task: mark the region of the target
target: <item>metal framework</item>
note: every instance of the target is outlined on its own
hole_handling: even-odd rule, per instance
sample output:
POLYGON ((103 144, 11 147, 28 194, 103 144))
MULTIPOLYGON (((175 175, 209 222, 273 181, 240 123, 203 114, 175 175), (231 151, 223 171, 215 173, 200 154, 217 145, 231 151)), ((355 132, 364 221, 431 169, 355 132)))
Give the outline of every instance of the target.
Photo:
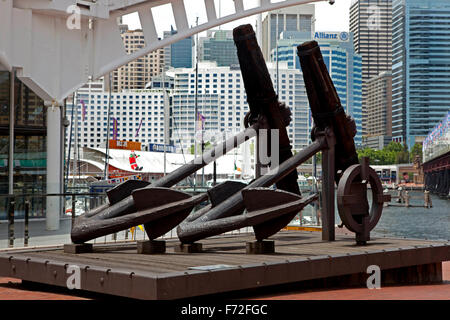
POLYGON ((19 79, 34 91, 49 104, 60 105, 65 98, 90 79, 96 79, 148 53, 195 34, 226 23, 260 13, 281 8, 325 0, 287 0, 273 3, 269 0, 260 0, 259 6, 245 10, 244 0, 234 0, 235 13, 222 17, 217 17, 214 0, 99 0, 95 1, 67 0, 2 0, 0 4, 0 64, 9 71, 16 67, 19 79), (134 12, 138 12, 145 38, 146 47, 127 55, 121 38, 117 18, 134 12), (167 39, 158 39, 151 8, 170 3, 178 32, 167 39), (194 1, 204 1, 207 17, 207 23, 189 27, 185 4, 194 1), (67 28, 67 20, 72 14, 69 8, 76 4, 80 10, 80 29, 71 29, 67 28))

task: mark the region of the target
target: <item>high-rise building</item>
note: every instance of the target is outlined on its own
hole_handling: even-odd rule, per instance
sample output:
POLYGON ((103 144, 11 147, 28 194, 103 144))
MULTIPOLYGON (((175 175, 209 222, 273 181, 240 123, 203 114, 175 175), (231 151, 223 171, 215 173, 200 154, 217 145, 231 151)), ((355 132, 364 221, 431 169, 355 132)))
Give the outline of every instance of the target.
POLYGON ((376 77, 382 72, 391 71, 392 59, 391 49, 392 45, 392 33, 391 29, 392 19, 392 0, 353 0, 350 9, 350 30, 354 35, 353 40, 355 51, 362 56, 363 106, 362 110, 363 116, 363 134, 366 134, 366 129, 367 101, 366 103, 367 91, 366 84, 372 77, 376 77))
MULTIPOLYGON (((72 127, 72 146, 77 136, 80 148, 85 147, 96 148, 104 146, 107 140, 113 139, 113 118, 117 119, 117 139, 122 140, 129 140, 141 142, 144 146, 150 143, 164 143, 165 135, 164 129, 169 130, 168 126, 165 126, 167 120, 165 114, 170 114, 168 98, 165 102, 163 91, 160 89, 126 90, 116 93, 111 93, 110 126, 109 136, 107 131, 108 121, 109 92, 104 90, 103 82, 92 82, 77 90, 77 102, 75 105, 73 122, 78 121, 78 132, 75 132, 75 126, 72 127)), ((68 102, 68 118, 71 119, 72 109, 72 102, 68 102)), ((170 136, 170 131, 166 131, 166 136, 170 136)), ((67 135, 67 143, 69 143, 70 135, 67 135)))
POLYGON ((364 145, 376 149, 381 149, 391 141, 392 137, 392 74, 389 72, 383 72, 377 77, 371 78, 367 83, 367 120, 366 135, 363 139, 364 145))
MULTIPOLYGON (((129 63, 119 68, 112 73, 112 90, 115 92, 119 92, 123 90, 138 89, 144 89, 147 83, 151 81, 151 78, 161 73, 164 62, 164 49, 162 48, 154 51, 146 55, 136 59, 129 63)), ((130 54, 146 46, 143 30, 128 30, 121 33, 121 34, 127 54, 130 54)))
POLYGON ((312 4, 306 4, 268 12, 263 15, 262 28, 262 42, 261 46, 263 55, 267 62, 270 58, 270 54, 277 44, 277 39, 279 39, 282 32, 288 31, 307 32, 314 32, 315 10, 315 6, 312 4))
MULTIPOLYGON (((206 136, 213 135, 218 135, 235 133, 244 129, 243 121, 248 109, 247 98, 239 67, 218 67, 215 63, 209 62, 199 62, 197 102, 198 111, 205 117, 204 127, 206 136)), ((195 105, 196 97, 195 68, 181 68, 173 70, 175 86, 172 97, 172 134, 171 139, 177 147, 188 151, 195 142, 195 105)), ((279 100, 285 102, 292 112, 292 121, 287 131, 294 150, 301 150, 309 144, 309 113, 306 92, 300 71, 296 69, 288 69, 286 63, 280 63, 279 69, 280 85, 279 100)), ((273 81, 277 83, 277 73, 274 64, 268 63, 268 69, 273 81)))
POLYGON ((393 0, 393 29, 392 104, 392 130, 393 140, 406 143, 410 147, 417 142, 421 143, 431 130, 446 114, 450 108, 450 30, 448 26, 450 22, 450 0, 393 0))
MULTIPOLYGON (((362 81, 361 56, 355 53, 352 44, 352 34, 347 32, 316 32, 312 35, 307 32, 284 32, 279 40, 278 51, 278 59, 280 62, 287 62, 288 67, 301 70, 299 59, 297 55, 297 46, 306 41, 310 41, 311 37, 319 43, 325 64, 341 101, 342 106, 346 112, 354 118, 356 124, 357 132, 354 140, 358 147, 362 142, 362 116, 361 112, 362 104, 362 81)), ((271 59, 276 62, 277 57, 276 48, 273 48, 271 55, 271 59)), ((304 86, 302 77, 300 83, 304 86)))
POLYGON ((233 38, 232 30, 207 30, 207 37, 201 37, 199 40, 199 61, 212 61, 217 63, 217 66, 225 66, 238 65, 239 61, 237 56, 236 47, 233 38))
MULTIPOLYGON (((191 68, 193 65, 193 54, 194 40, 192 36, 190 36, 165 47, 165 58, 164 56, 165 69, 166 71, 169 67, 178 68, 191 68)), ((170 37, 178 32, 172 28, 171 31, 163 31, 164 38, 170 37)))

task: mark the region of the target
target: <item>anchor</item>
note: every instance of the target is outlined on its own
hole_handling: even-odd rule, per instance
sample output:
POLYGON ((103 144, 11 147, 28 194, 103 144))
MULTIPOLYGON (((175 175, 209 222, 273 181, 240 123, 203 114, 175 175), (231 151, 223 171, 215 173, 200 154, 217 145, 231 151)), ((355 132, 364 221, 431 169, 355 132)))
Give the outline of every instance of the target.
MULTIPOLYGON (((302 199, 296 189, 289 193, 282 193, 291 189, 291 181, 282 179, 296 176, 296 167, 318 152, 323 150, 323 216, 322 239, 331 241, 335 240, 334 205, 334 186, 344 177, 340 185, 346 185, 365 178, 364 176, 348 178, 348 171, 358 167, 358 158, 353 138, 356 133, 356 127, 353 119, 345 114, 338 95, 325 65, 317 42, 311 41, 297 47, 311 110, 315 124, 311 134, 313 143, 294 156, 286 156, 290 150, 290 144, 284 140, 280 144, 280 159, 283 154, 283 162, 275 169, 260 177, 216 207, 187 219, 177 227, 177 234, 182 243, 192 244, 201 239, 246 226, 253 226, 255 234, 256 243, 260 243, 286 226, 303 207, 318 198, 316 194, 302 199), (275 183, 281 191, 276 192, 259 188, 268 187, 275 183), (260 204, 257 211, 254 206, 260 204)), ((255 101, 269 104, 277 99, 264 61, 251 26, 245 25, 234 29, 234 37, 250 108, 255 101)), ((379 204, 389 197, 377 196, 371 220, 364 219, 356 226, 354 213, 339 206, 339 212, 346 211, 343 223, 357 232, 357 242, 361 243, 362 239, 369 240, 368 233, 378 221, 382 208, 379 204)), ((272 250, 266 250, 263 245, 255 247, 262 249, 252 253, 267 253, 272 250)), ((268 110, 267 119, 271 119, 271 110, 274 114, 275 108, 262 108, 268 110)), ((270 129, 284 129, 272 121, 270 129)), ((375 186, 380 181, 376 175, 371 178, 375 186)), ((343 188, 351 196, 355 193, 355 189, 350 190, 343 188)), ((363 172, 372 172, 366 168, 363 172)), ((247 252, 251 251, 247 243, 247 252)), ((285 136, 281 133, 280 140, 285 136)))
MULTIPOLYGON (((337 195, 341 202, 339 209, 344 224, 357 233, 357 241, 364 244, 369 238, 368 233, 382 214, 378 204, 388 199, 377 197, 373 219, 361 219, 348 208, 348 200, 357 192, 362 195, 363 190, 356 187, 348 189, 347 184, 363 183, 369 168, 361 169, 364 174, 350 175, 347 170, 355 170, 358 160, 353 139, 357 129, 352 118, 345 114, 335 88, 326 68, 317 42, 313 41, 302 44, 297 48, 314 123, 311 135, 312 143, 293 156, 286 128, 290 122, 291 112, 283 103, 279 102, 251 25, 244 25, 234 29, 233 33, 250 110, 245 119, 245 130, 152 184, 140 181, 127 181, 107 192, 109 203, 84 214, 76 219, 71 236, 74 243, 79 244, 98 237, 143 224, 151 242, 178 225, 177 234, 182 244, 191 244, 201 239, 246 226, 253 226, 258 245, 287 225, 306 205, 318 199, 317 194, 302 198, 297 181, 297 167, 318 152, 323 151, 323 219, 322 239, 334 241, 334 182, 339 183, 343 176, 343 191, 337 195), (260 129, 279 130, 278 148, 280 164, 263 175, 257 174, 257 178, 248 185, 228 182, 214 187, 205 194, 192 196, 169 188, 241 143, 256 136, 258 149, 264 145, 268 148, 273 142, 269 136, 263 138, 259 133, 260 129), (209 199, 210 204, 191 214, 193 207, 209 199), (278 190, 260 189, 275 185, 278 190)), ((375 186, 379 177, 371 177, 375 186)), ((258 170, 262 165, 257 161, 258 170)))
MULTIPOLYGON (((163 234, 165 230, 169 231, 173 228, 187 216, 195 205, 209 199, 207 194, 193 197, 183 192, 169 189, 169 188, 208 164, 238 145, 255 136, 260 125, 258 121, 250 127, 225 141, 221 144, 164 177, 151 184, 147 182, 130 180, 126 181, 107 192, 109 202, 77 217, 72 229, 71 238, 73 243, 78 244, 141 224, 144 224, 147 233, 152 240, 157 235, 163 234), (154 223, 162 218, 161 223, 154 223), (166 214, 159 212, 162 210, 167 212, 166 214), (183 204, 177 203, 181 201, 183 204)), ((238 191, 242 187, 235 184, 225 183, 210 190, 209 195, 213 195, 215 203, 222 201, 223 197, 238 191), (220 193, 214 191, 214 189, 220 190, 220 193), (222 194, 220 200, 218 194, 222 194)))

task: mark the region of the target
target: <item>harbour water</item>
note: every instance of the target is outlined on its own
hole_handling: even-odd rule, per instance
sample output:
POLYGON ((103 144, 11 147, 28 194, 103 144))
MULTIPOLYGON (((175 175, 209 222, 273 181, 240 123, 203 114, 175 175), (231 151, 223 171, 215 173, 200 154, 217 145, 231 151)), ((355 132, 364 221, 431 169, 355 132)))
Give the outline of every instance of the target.
MULTIPOLYGON (((383 208, 383 213, 376 227, 371 233, 373 236, 384 237, 394 237, 441 240, 450 240, 450 200, 441 198, 436 195, 431 195, 433 207, 428 209, 423 207, 424 201, 424 196, 422 191, 409 191, 410 198, 410 204, 418 207, 389 206, 383 208)), ((314 210, 311 206, 307 206, 303 212, 303 225, 317 225, 317 219, 314 210)), ((341 222, 338 212, 336 202, 336 214, 335 218, 336 224, 340 224, 341 222)), ((369 204, 371 201, 371 191, 368 191, 369 204)), ((295 221, 293 225, 298 225, 295 221)), ((395 199, 390 202, 394 203, 395 199)))
MULTIPOLYGON (((433 207, 428 209, 421 207, 385 207, 379 222, 373 231, 374 236, 387 236, 426 239, 439 239, 450 240, 450 200, 444 199, 435 195, 431 195, 433 207)), ((417 191, 409 191, 412 198, 410 203, 413 205, 424 205, 423 192, 417 191)))

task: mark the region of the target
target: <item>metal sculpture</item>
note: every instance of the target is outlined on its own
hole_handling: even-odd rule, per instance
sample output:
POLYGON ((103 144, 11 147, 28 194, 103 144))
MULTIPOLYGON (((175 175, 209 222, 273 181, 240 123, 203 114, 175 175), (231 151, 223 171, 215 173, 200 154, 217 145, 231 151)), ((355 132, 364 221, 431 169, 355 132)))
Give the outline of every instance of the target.
MULTIPOLYGON (((176 227, 183 220, 187 217, 194 206, 208 199, 208 194, 192 197, 185 193, 169 189, 169 188, 208 164, 234 147, 255 136, 261 122, 257 121, 250 127, 227 140, 217 147, 151 184, 147 182, 128 180, 107 192, 109 203, 98 207, 76 218, 71 233, 72 242, 80 244, 93 239, 133 227, 140 224, 144 224, 146 232, 151 240, 156 238, 176 227)), ((215 186, 222 194, 229 195, 239 190, 236 185, 227 183, 223 186, 215 186)), ((220 202, 219 193, 210 190, 209 195, 214 195, 212 202, 216 203, 220 202)))
POLYGON ((335 88, 324 63, 320 49, 316 41, 309 41, 297 47, 311 110, 315 125, 312 131, 313 141, 318 131, 327 128, 332 128, 336 136, 335 154, 330 156, 329 152, 324 152, 324 160, 322 168, 324 175, 323 187, 324 197, 323 195, 325 209, 333 208, 324 217, 324 231, 329 234, 323 238, 334 239, 334 184, 330 175, 334 174, 334 179, 338 186, 338 211, 344 225, 350 230, 356 233, 356 244, 365 244, 370 238, 369 232, 374 228, 381 216, 383 203, 390 201, 390 195, 383 195, 380 179, 376 173, 368 164, 368 158, 364 158, 361 165, 359 163, 353 139, 356 133, 356 128, 353 120, 345 115, 335 88), (367 183, 371 184, 373 196, 372 207, 370 211, 367 197, 367 183))
MULTIPOLYGON (((193 243, 204 238, 246 226, 253 226, 256 240, 261 241, 269 237, 288 224, 299 211, 309 203, 317 199, 315 195, 302 199, 290 183, 296 180, 296 168, 314 154, 323 150, 323 219, 322 239, 327 240, 334 240, 335 236, 334 211, 334 185, 343 177, 340 197, 347 200, 356 198, 365 203, 361 207, 368 208, 367 197, 364 193, 367 179, 366 172, 370 172, 370 181, 377 196, 370 214, 362 209, 355 215, 347 204, 339 207, 344 224, 350 226, 357 234, 357 241, 360 245, 369 239, 368 233, 377 222, 381 214, 380 204, 388 198, 380 195, 377 183, 380 183, 378 177, 372 175, 372 169, 363 169, 361 174, 356 170, 360 167, 353 139, 357 131, 353 120, 345 114, 335 88, 326 68, 317 42, 311 41, 297 47, 313 118, 316 122, 312 132, 312 144, 294 156, 289 156, 290 148, 289 141, 284 139, 285 128, 275 121, 268 121, 270 129, 284 129, 280 136, 280 157, 284 160, 279 167, 258 178, 242 190, 235 194, 215 208, 193 218, 189 218, 176 229, 182 243, 193 243), (274 183, 280 188, 293 193, 260 189, 259 187, 268 187, 274 183), (247 213, 241 214, 245 208, 247 213)), ((253 114, 252 106, 270 106, 260 108, 267 119, 277 118, 276 113, 278 102, 266 67, 251 26, 247 25, 234 29, 234 36, 250 109, 249 120, 253 114)))
POLYGON ((343 174, 338 184, 337 197, 338 208, 340 216, 344 224, 350 231, 355 232, 357 244, 364 245, 370 238, 370 232, 377 224, 381 216, 384 202, 390 202, 391 196, 383 193, 381 182, 375 170, 370 167, 368 158, 364 157, 361 164, 353 165, 348 168, 343 174), (370 209, 367 197, 367 184, 370 184, 372 193, 372 206, 370 209))
POLYGON ((290 111, 284 104, 279 102, 251 25, 244 25, 234 29, 234 37, 250 110, 245 119, 246 129, 214 149, 152 184, 140 181, 127 181, 108 192, 109 203, 77 218, 72 230, 72 242, 80 243, 144 223, 150 242, 178 225, 177 234, 183 244, 191 244, 203 238, 252 225, 258 245, 284 227, 307 205, 318 198, 317 194, 302 198, 297 181, 297 167, 316 153, 322 151, 323 155, 322 239, 334 241, 334 185, 338 183, 338 208, 344 225, 357 234, 356 239, 358 244, 363 244, 370 239, 369 233, 380 219, 383 201, 388 201, 389 196, 383 196, 379 179, 366 160, 359 166, 353 138, 356 133, 354 121, 346 115, 325 65, 317 42, 311 41, 297 47, 311 110, 315 125, 311 133, 313 143, 293 156, 286 129, 290 122, 290 111), (175 184, 203 167, 242 142, 256 136, 258 148, 265 143, 268 151, 272 142, 270 136, 263 138, 258 134, 261 129, 277 130, 279 134, 278 149, 281 164, 258 177, 248 185, 230 182, 215 187, 204 194, 193 196, 168 188, 175 184), (370 213, 367 198, 367 183, 371 183, 374 201, 370 213), (189 215, 194 207, 209 198, 211 204, 189 215), (278 190, 262 189, 275 184, 278 190))

